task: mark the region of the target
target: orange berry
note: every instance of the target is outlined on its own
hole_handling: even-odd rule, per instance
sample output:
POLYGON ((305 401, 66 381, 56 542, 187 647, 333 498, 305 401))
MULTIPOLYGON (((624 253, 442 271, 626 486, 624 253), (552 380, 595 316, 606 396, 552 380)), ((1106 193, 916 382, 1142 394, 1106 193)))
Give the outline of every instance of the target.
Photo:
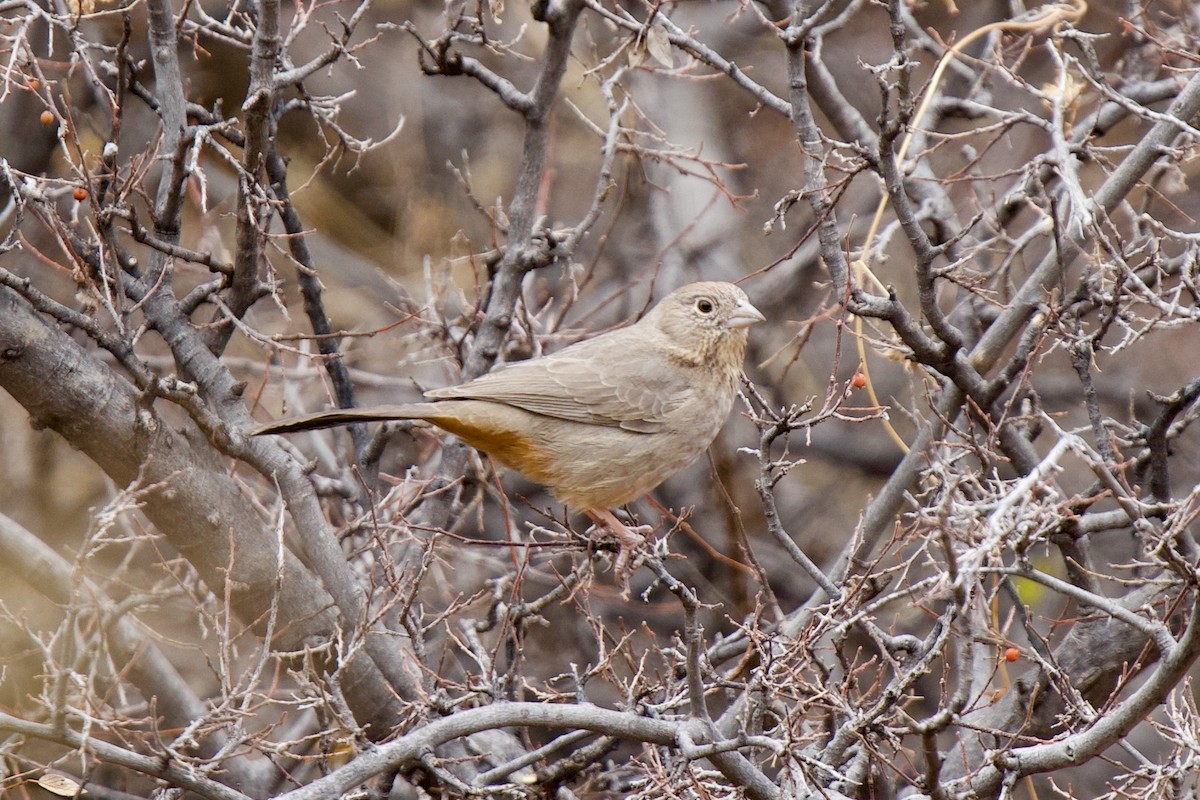
POLYGON ((1004 653, 1004 657, 1007 662, 1012 663, 1018 660, 1020 656, 1020 651, 1015 647, 1008 647, 1004 653))
POLYGON ((48 126, 54 123, 55 117, 53 113, 49 110, 43 110, 40 115, 40 120, 42 124, 48 126))
POLYGON ((87 189, 83 187, 76 187, 73 192, 73 196, 75 200, 81 202, 87 199, 89 195, 89 193, 87 189))
POLYGON ((866 385, 867 379, 864 373, 860 372, 856 372, 850 382, 851 386, 856 389, 861 389, 866 385))
POLYGON ((27 82, 28 88, 33 91, 37 91, 40 87, 40 80, 36 78, 30 78, 27 82))

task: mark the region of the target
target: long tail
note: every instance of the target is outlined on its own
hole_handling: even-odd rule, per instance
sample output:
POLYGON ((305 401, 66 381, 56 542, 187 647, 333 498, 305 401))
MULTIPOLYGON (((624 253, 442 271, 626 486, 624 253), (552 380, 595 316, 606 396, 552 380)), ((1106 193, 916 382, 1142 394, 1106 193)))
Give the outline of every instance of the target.
POLYGON ((283 419, 261 425, 251 431, 251 435, 280 434, 338 426, 358 422, 406 419, 422 419, 434 412, 431 403, 415 403, 359 409, 336 409, 283 419))

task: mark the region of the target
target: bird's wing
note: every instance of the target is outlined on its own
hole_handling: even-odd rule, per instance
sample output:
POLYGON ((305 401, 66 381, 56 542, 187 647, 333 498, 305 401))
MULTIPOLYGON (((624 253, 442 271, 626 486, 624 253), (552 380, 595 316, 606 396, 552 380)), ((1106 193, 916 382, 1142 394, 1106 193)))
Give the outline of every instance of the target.
POLYGON ((691 395, 691 387, 678 369, 668 369, 661 355, 635 337, 615 336, 611 333, 572 346, 550 356, 514 363, 464 384, 427 392, 430 399, 477 399, 508 404, 541 415, 590 424, 618 427, 634 432, 651 433, 665 429, 670 412, 680 407, 691 395))

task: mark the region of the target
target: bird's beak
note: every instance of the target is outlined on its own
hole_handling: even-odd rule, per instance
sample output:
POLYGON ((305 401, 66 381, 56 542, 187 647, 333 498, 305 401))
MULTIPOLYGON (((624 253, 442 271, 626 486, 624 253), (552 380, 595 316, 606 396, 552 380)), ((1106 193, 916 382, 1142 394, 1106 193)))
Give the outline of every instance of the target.
POLYGON ((764 315, 756 308, 747 301, 741 301, 735 308, 728 319, 727 324, 728 328, 737 329, 748 328, 755 324, 765 321, 764 315))

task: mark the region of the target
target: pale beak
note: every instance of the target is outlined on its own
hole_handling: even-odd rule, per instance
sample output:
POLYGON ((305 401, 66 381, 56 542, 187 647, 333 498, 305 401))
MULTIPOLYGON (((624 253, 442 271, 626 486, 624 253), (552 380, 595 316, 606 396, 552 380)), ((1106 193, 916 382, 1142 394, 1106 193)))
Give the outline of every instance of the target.
POLYGON ((748 328, 755 324, 765 321, 764 315, 756 308, 747 301, 742 300, 735 308, 727 320, 727 327, 734 329, 748 328))

